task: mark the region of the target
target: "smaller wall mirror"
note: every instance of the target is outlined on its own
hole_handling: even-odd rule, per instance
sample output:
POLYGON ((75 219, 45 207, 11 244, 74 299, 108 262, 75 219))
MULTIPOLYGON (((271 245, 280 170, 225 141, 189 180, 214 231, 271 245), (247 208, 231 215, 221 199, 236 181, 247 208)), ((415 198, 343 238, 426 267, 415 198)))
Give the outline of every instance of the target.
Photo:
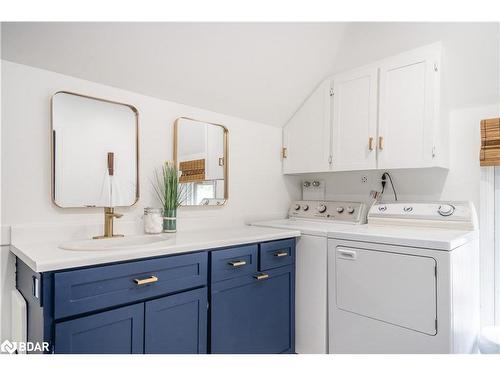
POLYGON ((109 207, 130 206, 136 203, 139 197, 138 148, 138 112, 134 106, 62 91, 53 95, 51 104, 52 148, 52 199, 57 206, 66 208, 85 207, 109 207))
POLYGON ((228 130, 224 126, 183 117, 176 119, 174 126, 174 161, 179 171, 179 182, 181 186, 183 206, 219 206, 225 204, 228 198, 228 130))

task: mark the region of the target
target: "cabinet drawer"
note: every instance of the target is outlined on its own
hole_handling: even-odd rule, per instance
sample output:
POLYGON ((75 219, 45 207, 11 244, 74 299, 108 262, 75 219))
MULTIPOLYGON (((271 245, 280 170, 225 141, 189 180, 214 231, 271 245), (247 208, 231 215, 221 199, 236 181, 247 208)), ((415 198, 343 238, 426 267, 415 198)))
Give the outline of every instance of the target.
POLYGON ((259 266, 260 270, 272 269, 273 268, 280 267, 285 265, 294 264, 295 260, 295 239, 288 239, 282 240, 269 242, 260 244, 260 262, 259 266))
POLYGON ((219 281, 257 272, 257 255, 258 251, 257 245, 249 245, 245 246, 237 247, 224 250, 214 251, 211 253, 212 265, 211 270, 212 274, 211 279, 213 281, 219 281))
POLYGON ((143 299, 175 292, 204 285, 207 283, 207 252, 198 253, 146 260, 56 273, 54 277, 54 314, 56 319, 123 304, 143 299))

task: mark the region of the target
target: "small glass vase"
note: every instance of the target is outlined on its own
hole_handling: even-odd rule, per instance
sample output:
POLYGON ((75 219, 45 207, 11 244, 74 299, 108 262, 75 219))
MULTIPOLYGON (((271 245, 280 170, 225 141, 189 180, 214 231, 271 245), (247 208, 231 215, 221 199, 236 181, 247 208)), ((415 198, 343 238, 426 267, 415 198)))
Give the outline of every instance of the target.
POLYGON ((176 231, 176 209, 168 209, 170 210, 165 209, 163 213, 163 232, 170 233, 175 233, 176 231))

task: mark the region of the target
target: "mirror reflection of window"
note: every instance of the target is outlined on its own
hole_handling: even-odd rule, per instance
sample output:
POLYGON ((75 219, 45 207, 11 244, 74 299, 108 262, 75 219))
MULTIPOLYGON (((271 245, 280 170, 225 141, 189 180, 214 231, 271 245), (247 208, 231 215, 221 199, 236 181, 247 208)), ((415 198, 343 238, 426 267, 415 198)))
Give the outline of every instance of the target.
POLYGON ((184 118, 176 120, 176 153, 175 158, 178 164, 179 172, 179 181, 182 186, 184 198, 182 205, 219 205, 224 204, 226 198, 225 163, 225 137, 227 132, 223 126, 184 118))

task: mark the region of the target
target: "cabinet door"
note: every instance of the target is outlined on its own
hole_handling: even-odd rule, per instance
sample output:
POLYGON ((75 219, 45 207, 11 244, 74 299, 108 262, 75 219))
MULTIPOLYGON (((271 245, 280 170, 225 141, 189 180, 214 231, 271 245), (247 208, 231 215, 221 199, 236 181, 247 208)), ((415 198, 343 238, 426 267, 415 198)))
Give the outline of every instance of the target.
POLYGON ((174 295, 147 302, 145 309, 145 331, 144 350, 146 354, 191 354, 206 353, 207 335, 207 288, 203 288, 174 295))
POLYGON ((143 353, 144 323, 144 304, 140 303, 133 305, 124 307, 60 323, 56 323, 55 328, 55 353, 72 354, 132 354, 143 353))
POLYGON ((330 143, 331 135, 330 106, 330 80, 325 80, 304 103, 285 126, 283 132, 283 145, 286 149, 287 156, 283 160, 283 171, 285 174, 329 171, 330 143))
POLYGON ((432 166, 433 153, 434 132, 438 124, 439 92, 439 73, 438 69, 440 52, 439 44, 418 49, 384 60, 380 66, 380 93, 378 159, 378 167, 383 169, 426 167, 432 166))
POLYGON ((213 284, 211 298, 211 352, 228 354, 257 353, 266 354, 289 353, 294 352, 294 265, 291 265, 256 274, 223 281, 213 284), (268 275, 267 278, 256 279, 259 276, 268 275))
POLYGON ((376 168, 376 154, 375 147, 377 131, 377 68, 371 67, 344 73, 334 77, 333 122, 332 153, 333 157, 332 166, 334 170, 359 170, 376 168))

